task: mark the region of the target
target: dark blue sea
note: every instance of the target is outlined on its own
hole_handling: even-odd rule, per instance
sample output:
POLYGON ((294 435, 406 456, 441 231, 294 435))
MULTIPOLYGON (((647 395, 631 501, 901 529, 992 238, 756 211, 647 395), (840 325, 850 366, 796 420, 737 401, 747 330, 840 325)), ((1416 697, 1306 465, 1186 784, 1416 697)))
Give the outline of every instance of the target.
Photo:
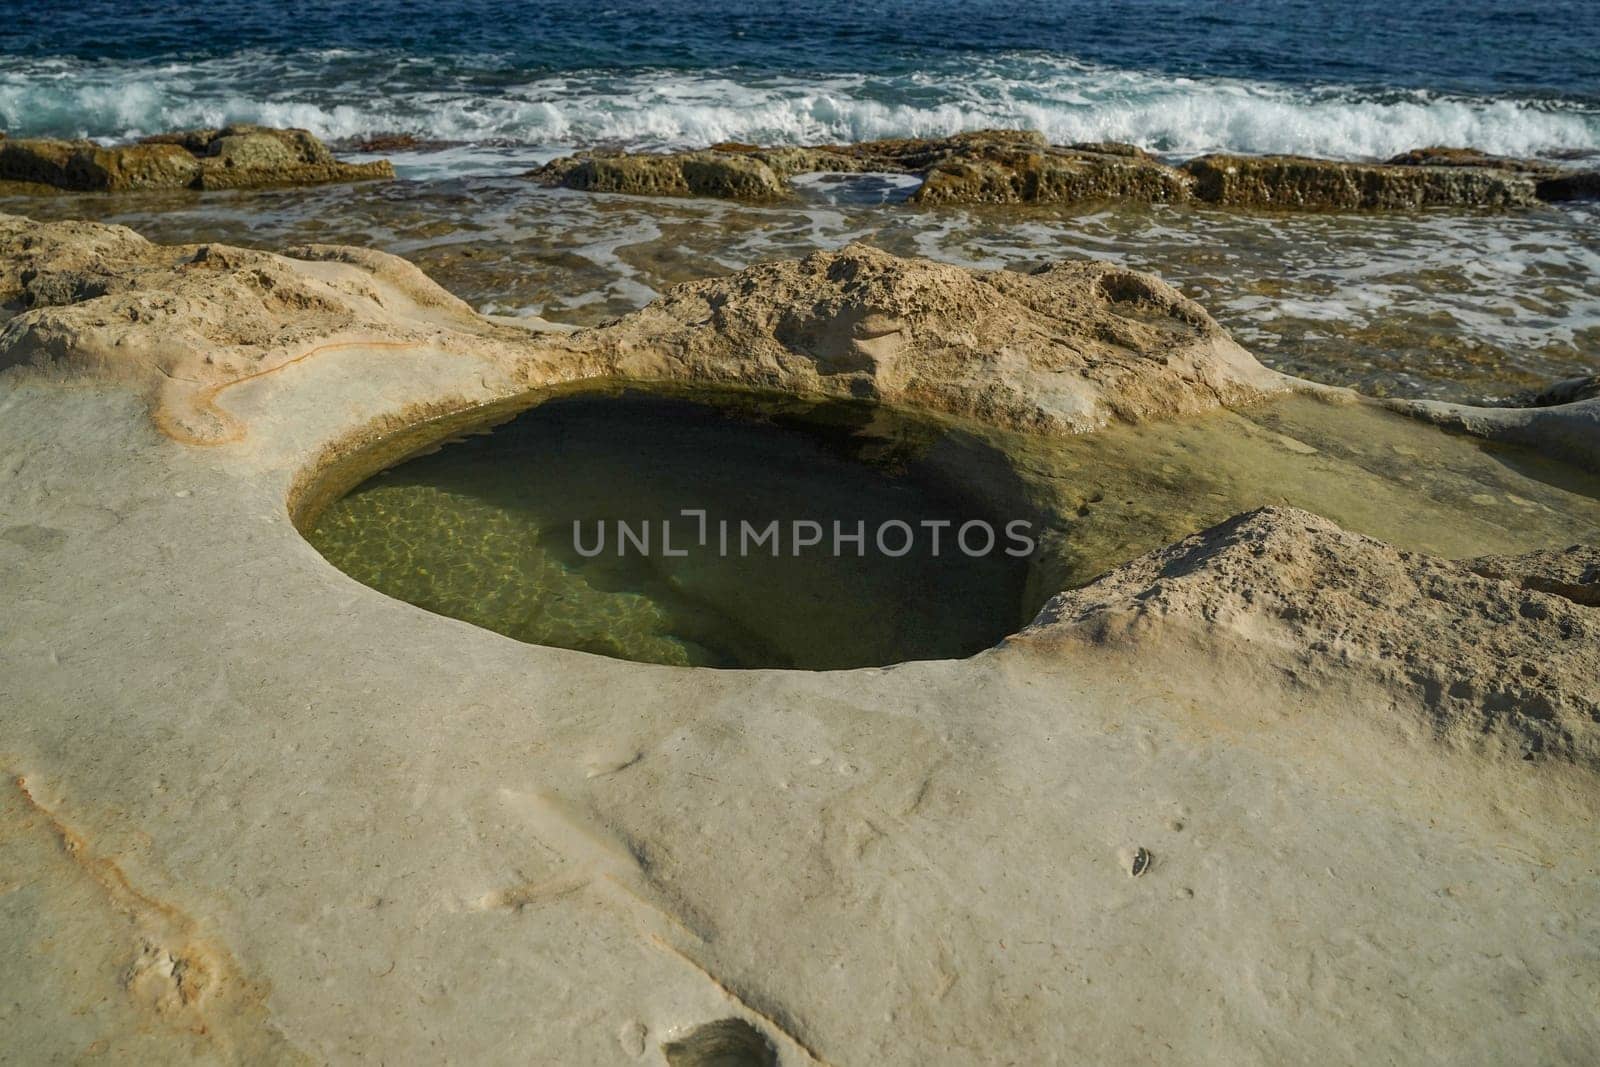
POLYGON ((336 142, 397 133, 464 145, 516 146, 542 154, 587 145, 684 146, 727 140, 802 142, 935 134, 983 126, 1031 126, 1059 141, 1117 138, 1176 156, 1210 150, 1289 151, 1350 158, 1379 157, 1423 144, 1466 144, 1506 153, 1560 157, 1600 153, 1600 2, 1585 0, 1133 0, 1114 4, 1072 0, 823 0, 777 3, 718 0, 603 0, 597 3, 512 3, 472 0, 271 3, 259 0, 40 3, 0 0, 0 127, 13 133, 115 137, 235 121, 304 126, 336 142))

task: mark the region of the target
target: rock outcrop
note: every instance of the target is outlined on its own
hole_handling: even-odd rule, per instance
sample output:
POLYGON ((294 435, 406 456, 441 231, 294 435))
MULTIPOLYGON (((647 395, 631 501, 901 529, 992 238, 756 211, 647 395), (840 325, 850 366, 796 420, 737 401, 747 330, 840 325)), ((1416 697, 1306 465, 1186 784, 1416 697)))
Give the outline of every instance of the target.
MULTIPOLYGON (((408 1062, 428 1046, 470 1063, 524 1062, 532 1039, 565 1062, 1047 1063, 1076 1047, 1105 1062, 1313 1062, 1590 1063, 1598 1058, 1596 610, 1563 591, 1591 586, 1583 553, 1453 563, 1397 551, 1300 512, 1255 512, 1135 561, 1068 595, 1009 645, 974 657, 854 672, 680 670, 520 643, 383 595, 336 571, 293 527, 298 492, 364 443, 427 447, 546 388, 625 371, 945 400, 963 380, 1006 412, 1198 405, 1249 392, 1254 368, 1192 305, 1143 275, 1076 262, 1028 276, 966 272, 854 248, 683 287, 620 323, 555 340, 492 325, 390 255, 322 246, 279 255, 215 245, 157 246, 120 227, 0 218, 0 581, 7 624, 0 628, 0 838, 7 1042, 46 1063, 102 1052, 114 1062, 408 1062), (213 434, 200 416, 225 384, 223 403, 246 433, 213 434), (161 388, 162 438, 129 382, 161 388)), ((1432 473, 1421 457, 1400 472, 1409 487, 1432 473)), ((470 552, 471 528, 439 531, 470 552)), ((1158 478, 1161 454, 1130 458, 1158 478)))
POLYGON ((1195 198, 1217 206, 1283 210, 1346 211, 1410 210, 1442 206, 1505 208, 1530 206, 1538 201, 1535 179, 1525 173, 1487 166, 1370 164, 1342 162, 1294 156, 1249 156, 1218 154, 1187 161, 1181 168, 1195 179, 1195 198))
POLYGON ((1562 550, 1547 550, 1516 556, 1482 557, 1468 562, 1468 566, 1476 573, 1488 578, 1515 582, 1523 588, 1561 597, 1581 606, 1600 609, 1600 545, 1574 545, 1562 550))
POLYGON ((1553 758, 1600 768, 1600 616, 1593 610, 1600 557, 1593 548, 1461 562, 1404 552, 1296 509, 1268 508, 1240 516, 1118 568, 1092 584, 1054 597, 1020 641, 1080 640, 1109 645, 1137 641, 1157 630, 1215 648, 1232 646, 1284 672, 1294 684, 1314 691, 1356 674, 1385 690, 1410 694, 1399 706, 1419 708, 1419 720, 1392 724, 1410 733, 1520 758, 1553 758))
POLYGON ((158 421, 191 437, 227 436, 207 397, 354 332, 392 342, 502 351, 508 364, 549 355, 601 375, 723 382, 813 394, 898 401, 1049 433, 1085 432, 1111 421, 1169 417, 1254 401, 1292 381, 1263 367, 1198 305, 1154 277, 1096 261, 1068 261, 1025 274, 967 269, 889 254, 861 244, 675 287, 650 305, 616 322, 558 338, 483 319, 403 259, 360 249, 306 246, 279 255, 218 245, 159 247, 123 227, 73 222, 43 224, 0 215, 0 303, 14 316, 0 328, 0 368, 21 363, 144 381, 156 394, 158 421))
POLYGON ((1446 206, 1507 209, 1548 201, 1600 197, 1600 172, 1568 171, 1550 164, 1493 156, 1472 149, 1435 147, 1414 150, 1380 164, 1289 156, 1208 155, 1173 168, 1135 146, 1108 141, 1055 146, 1035 131, 982 130, 936 139, 899 139, 804 147, 767 147, 727 142, 696 151, 668 153, 595 152, 560 158, 527 174, 544 184, 598 192, 767 200, 789 195, 789 178, 804 172, 915 174, 924 179, 908 200, 924 204, 1040 203, 1065 205, 1113 201, 1150 203, 1192 200, 1225 207, 1306 211, 1386 211, 1446 206))
POLYGON ((0 215, 0 369, 27 364, 53 375, 90 375, 135 383, 149 389, 157 423, 171 435, 194 442, 226 439, 234 430, 210 401, 217 391, 285 365, 319 345, 337 344, 347 333, 401 344, 437 336, 463 338, 461 343, 491 345, 493 336, 527 337, 526 331, 496 325, 482 318, 404 259, 368 250, 333 246, 302 246, 288 256, 215 244, 162 247, 124 227, 86 222, 37 223, 21 217, 0 215))
POLYGON ((891 139, 847 145, 766 148, 729 142, 699 151, 672 153, 588 153, 553 161, 528 175, 547 184, 583 190, 651 195, 692 195, 744 199, 771 199, 788 195, 790 177, 806 172, 919 174, 925 182, 910 198, 919 203, 1073 203, 1129 199, 1151 202, 1187 199, 1189 179, 1133 146, 1104 143, 1051 147, 1040 134, 1030 131, 984 130, 937 139, 891 139))
POLYGON ((1559 383, 1543 391, 1510 398, 1509 404, 1526 406, 1479 406, 1427 400, 1392 399, 1385 402, 1393 409, 1435 424, 1486 439, 1531 446, 1549 455, 1600 473, 1600 391, 1595 388, 1593 378, 1581 378, 1559 383))
POLYGON ((1110 201, 1132 201, 1146 203, 1183 201, 1190 197, 1190 180, 1182 173, 1132 146, 1104 144, 1058 147, 1042 144, 1013 147, 994 144, 943 159, 926 170, 923 183, 911 196, 912 202, 927 204, 956 203, 1040 203, 1071 204, 1110 201))
POLYGON ((1007 271, 976 271, 895 255, 856 244, 796 260, 755 266, 725 277, 679 285, 637 313, 570 339, 631 377, 679 377, 776 388, 803 393, 868 397, 972 416, 996 425, 1067 434, 1096 428, 1115 418, 1137 420, 1200 412, 1225 403, 1247 403, 1288 385, 1289 380, 1261 366, 1198 304, 1151 276, 1096 261, 1064 261, 1025 275, 1007 271))
POLYGON ((394 178, 393 166, 386 161, 351 163, 338 161, 322 142, 305 130, 238 125, 219 129, 196 130, 154 136, 133 144, 108 147, 87 140, 0 139, 0 191, 45 192, 56 190, 117 192, 184 189, 210 190, 394 178))

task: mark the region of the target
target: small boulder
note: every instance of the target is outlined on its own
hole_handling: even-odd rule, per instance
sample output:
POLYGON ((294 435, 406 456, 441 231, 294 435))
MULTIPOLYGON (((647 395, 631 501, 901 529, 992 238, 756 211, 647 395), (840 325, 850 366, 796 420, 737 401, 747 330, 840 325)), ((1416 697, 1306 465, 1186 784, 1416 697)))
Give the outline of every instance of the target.
POLYGON ((535 173, 551 184, 588 191, 664 196, 695 196, 755 200, 785 196, 787 185, 764 161, 742 153, 709 150, 674 154, 588 155, 554 161, 535 173))

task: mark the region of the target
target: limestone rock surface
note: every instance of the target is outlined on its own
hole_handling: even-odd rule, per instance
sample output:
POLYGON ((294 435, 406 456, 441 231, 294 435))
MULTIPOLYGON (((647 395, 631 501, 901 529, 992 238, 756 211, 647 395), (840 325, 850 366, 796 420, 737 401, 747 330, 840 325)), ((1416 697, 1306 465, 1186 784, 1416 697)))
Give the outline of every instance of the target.
POLYGON ((1280 210, 1355 211, 1408 210, 1445 206, 1504 208, 1529 206, 1538 202, 1536 183, 1530 175, 1490 166, 1364 164, 1291 156, 1250 156, 1214 154, 1187 161, 1182 169, 1194 178, 1196 199, 1221 206, 1280 210))
POLYGON ((631 377, 672 376, 841 396, 868 397, 976 417, 1000 425, 1060 434, 1094 429, 1116 418, 1133 421, 1199 412, 1227 403, 1247 403, 1288 386, 1289 380, 1261 366, 1199 305, 1152 276, 1093 261, 1064 261, 1033 272, 977 271, 894 255, 860 244, 791 261, 755 266, 725 277, 676 286, 657 301, 615 323, 574 335, 572 343, 593 351, 631 377))
POLYGON ((0 302, 12 316, 0 328, 0 366, 26 364, 140 380, 155 393, 159 418, 175 419, 199 433, 224 432, 206 396, 355 333, 396 343, 432 343, 498 353, 509 363, 556 358, 626 377, 698 380, 908 403, 1050 433, 1081 432, 1111 421, 1170 417, 1254 400, 1290 386, 1290 380, 1264 368, 1197 304, 1152 276, 1093 261, 1065 261, 1033 272, 979 271, 896 256, 862 244, 675 287, 646 307, 615 322, 558 339, 479 317, 403 259, 363 250, 308 245, 282 255, 217 245, 159 247, 122 227, 76 222, 46 224, 0 215, 0 302))
POLYGON ((1408 694, 1400 703, 1413 716, 1387 725, 1418 737, 1432 737, 1463 748, 1525 758, 1556 758, 1600 770, 1600 617, 1592 606, 1600 600, 1600 549, 1593 547, 1471 561, 1451 561, 1404 552, 1303 511, 1270 507, 1233 519, 1116 569, 1096 582, 1053 598, 1023 639, 1072 637, 1098 643, 1134 642, 1156 629, 1210 645, 1254 650, 1296 686, 1326 688, 1357 674, 1377 687, 1408 694))
POLYGON ((338 161, 320 140, 305 130, 237 125, 221 129, 195 130, 152 136, 134 144, 106 147, 93 142, 44 139, 0 139, 0 187, 15 192, 46 190, 124 192, 169 189, 221 189, 394 178, 393 167, 386 161, 351 163, 338 161))

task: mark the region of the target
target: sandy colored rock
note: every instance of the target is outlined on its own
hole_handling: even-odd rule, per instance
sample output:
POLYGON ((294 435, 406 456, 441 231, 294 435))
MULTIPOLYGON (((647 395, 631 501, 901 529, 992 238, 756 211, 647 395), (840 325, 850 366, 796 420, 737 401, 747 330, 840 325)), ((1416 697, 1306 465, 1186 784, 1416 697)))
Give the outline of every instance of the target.
POLYGON ((1600 607, 1600 546, 1575 545, 1561 550, 1548 550, 1517 556, 1491 556, 1471 560, 1468 565, 1473 571, 1486 577, 1513 582, 1525 588, 1563 598, 1581 606, 1593 608, 1600 607))
POLYGON ((682 285, 620 322, 574 335, 572 342, 630 377, 678 377, 903 403, 1049 433, 1083 432, 1115 418, 1138 420, 1200 412, 1224 403, 1248 403, 1287 386, 1288 380, 1262 367, 1198 305, 1151 276, 1088 260, 1059 263, 1026 275, 1003 271, 977 271, 896 256, 861 244, 835 252, 817 252, 800 260, 750 267, 727 277, 682 285))
POLYGON ((470 1064, 660 1062, 728 1049, 781 1065, 1046 1063, 1074 1055, 1105 1062, 1306 1062, 1592 1063, 1600 1051, 1600 901, 1594 737, 1593 609, 1457 564, 1400 553, 1297 512, 1259 512, 1137 561, 1064 598, 1030 631, 976 658, 843 672, 677 670, 522 644, 385 597, 333 569, 293 528, 290 507, 333 458, 417 425, 542 388, 624 370, 802 388, 842 361, 836 386, 896 380, 939 403, 939 375, 987 382, 998 420, 1027 405, 1056 414, 1131 404, 1186 410, 1241 368, 1213 327, 1155 281, 1098 264, 1066 264, 1035 276, 970 273, 854 248, 691 285, 607 329, 548 339, 483 322, 395 256, 325 246, 282 255, 209 246, 160 247, 119 227, 0 220, 0 457, 0 732, 0 1035, 39 1061, 405 1063, 438 1051, 470 1064), (237 433, 183 436, 152 427, 145 390, 160 378, 210 401, 237 433))
POLYGON ((64 190, 120 192, 186 188, 220 189, 393 178, 392 165, 385 161, 356 164, 338 162, 327 148, 308 131, 237 125, 226 129, 185 131, 149 137, 135 144, 107 147, 92 142, 39 139, 8 139, 0 143, 0 182, 12 183, 11 192, 28 192, 33 186, 64 190))
POLYGON ((807 172, 924 174, 925 182, 910 198, 917 203, 1072 203, 1125 199, 1153 202, 1186 199, 1190 179, 1133 146, 1106 142, 1053 148, 1035 131, 981 130, 935 139, 891 139, 850 144, 771 148, 727 142, 702 151, 659 154, 588 154, 555 160, 529 175, 545 183, 584 190, 652 195, 691 195, 741 199, 772 199, 788 194, 788 178, 807 172))
POLYGON ((550 175, 559 169, 561 186, 589 191, 664 196, 698 196, 753 200, 782 197, 788 188, 775 172, 761 160, 733 153, 709 151, 662 155, 596 155, 572 161, 570 166, 550 165, 550 175))
POLYGON ((587 153, 559 158, 527 175, 546 184, 593 191, 654 195, 686 195, 758 200, 784 197, 791 177, 806 172, 915 174, 925 179, 909 200, 923 204, 1046 203, 1066 205, 1106 201, 1181 202, 1192 198, 1223 207, 1324 211, 1412 210, 1431 207, 1516 208, 1547 201, 1589 198, 1600 194, 1596 172, 1569 171, 1548 163, 1495 156, 1474 149, 1437 146, 1405 152, 1384 163, 1360 163, 1292 156, 1209 155, 1173 168, 1137 146, 1114 142, 1086 142, 1054 147, 1036 130, 979 130, 933 139, 910 138, 800 147, 761 146, 727 141, 699 151, 668 153, 587 153))
POLYGON ((935 164, 927 172, 922 186, 910 198, 917 203, 1036 203, 1075 204, 1102 201, 1167 202, 1188 200, 1191 180, 1188 176, 1141 153, 1123 151, 1123 145, 1106 152, 1100 145, 1087 148, 1035 148, 1021 151, 1000 149, 975 152, 935 164))
POLYGON ((1262 367, 1199 306, 1151 276, 1090 261, 1057 264, 1031 274, 980 272, 892 255, 861 245, 676 287, 639 312, 613 324, 556 339, 479 317, 403 260, 373 252, 315 246, 291 250, 291 257, 214 245, 169 248, 150 244, 125 228, 84 223, 41 224, 0 216, 0 298, 21 312, 0 328, 0 368, 24 362, 66 372, 108 373, 142 383, 152 394, 158 419, 173 432, 208 437, 235 432, 211 402, 218 391, 290 363, 355 332, 396 345, 430 343, 454 350, 481 350, 512 365, 558 359, 602 373, 775 387, 819 395, 876 397, 1053 433, 1081 432, 1116 418, 1131 420, 1168 417, 1256 400, 1290 381, 1262 367))
POLYGON ((1441 206, 1461 206, 1502 208, 1527 206, 1538 202, 1532 177, 1494 168, 1457 166, 1410 166, 1350 163, 1291 156, 1245 156, 1218 154, 1187 161, 1181 168, 1195 178, 1195 198, 1218 206, 1290 210, 1410 210, 1441 206))
POLYGON ((157 422, 179 437, 210 440, 228 436, 237 429, 211 402, 222 389, 289 364, 322 345, 338 345, 346 332, 359 331, 395 346, 422 343, 448 322, 462 344, 494 347, 494 335, 525 339, 527 331, 490 324, 402 259, 360 249, 309 245, 295 250, 295 258, 219 245, 156 246, 121 226, 70 222, 41 225, 15 216, 0 216, 0 302, 10 313, 0 326, 0 368, 25 363, 59 375, 104 375, 133 383, 148 393, 157 422))
POLYGON ((1521 173, 1544 174, 1558 172, 1560 168, 1548 163, 1491 154, 1475 148, 1437 145, 1419 148, 1398 154, 1385 161, 1387 165, 1402 166, 1455 167, 1490 168, 1508 170, 1521 173))
POLYGON ((1022 640, 1077 639, 1111 644, 1138 643, 1145 631, 1162 630, 1169 640, 1197 639, 1210 646, 1281 650, 1271 657, 1293 684, 1312 692, 1335 687, 1357 673, 1390 692, 1405 692, 1411 720, 1388 722, 1393 729, 1511 758, 1556 758, 1600 769, 1600 618, 1585 604, 1600 574, 1600 548, 1458 563, 1402 552, 1300 510, 1265 509, 1231 520, 1113 571, 1085 588, 1061 594, 1050 602, 1022 640), (1569 586, 1588 590, 1577 600, 1559 591, 1569 586))

